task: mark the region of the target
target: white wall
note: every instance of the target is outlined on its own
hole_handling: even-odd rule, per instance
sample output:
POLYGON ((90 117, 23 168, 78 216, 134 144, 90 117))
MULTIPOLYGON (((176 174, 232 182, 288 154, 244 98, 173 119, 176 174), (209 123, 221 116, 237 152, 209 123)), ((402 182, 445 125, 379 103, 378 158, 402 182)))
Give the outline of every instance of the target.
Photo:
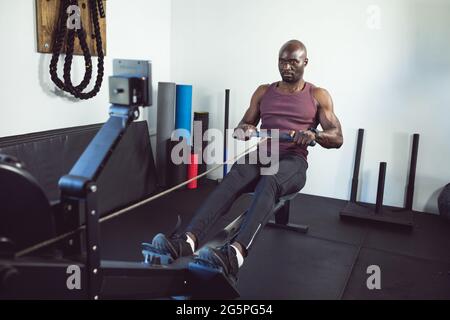
POLYGON ((230 125, 236 125, 248 106, 251 95, 258 85, 278 80, 277 55, 279 48, 285 41, 294 38, 304 41, 309 50, 310 63, 305 75, 305 79, 329 90, 334 99, 336 112, 343 125, 345 144, 339 151, 316 148, 310 152, 308 178, 304 193, 345 199, 349 197, 351 176, 358 128, 366 128, 366 134, 360 180, 360 200, 375 202, 379 161, 388 162, 385 195, 385 204, 399 206, 403 205, 412 133, 421 133, 414 208, 421 211, 437 212, 436 199, 440 188, 450 181, 450 125, 450 94, 448 89, 450 82, 450 2, 445 0, 351 0, 343 1, 321 0, 310 1, 288 0, 275 1, 271 0, 172 0, 171 72, 173 81, 194 84, 194 110, 211 111, 211 126, 222 129, 224 88, 232 89, 230 125), (380 10, 380 29, 370 29, 368 7, 375 4, 380 10))
MULTIPOLYGON (((94 98, 87 101, 75 101, 67 97, 59 97, 53 93, 55 86, 50 79, 48 71, 51 55, 36 53, 36 15, 35 0, 22 0, 20 1, 0 1, 0 41, 2 48, 0 55, 0 68, 2 75, 0 79, 0 137, 74 126, 90 124, 106 121, 108 113, 108 78, 112 70, 112 58, 123 58, 153 60, 153 79, 155 84, 159 81, 168 81, 170 77, 170 55, 171 1, 163 0, 143 0, 123 1, 113 0, 107 1, 107 56, 105 60, 105 76, 101 92, 94 98)), ((84 60, 76 56, 72 69, 74 83, 79 83, 84 73, 84 60)), ((150 124, 153 129, 156 125, 156 107, 149 109, 150 124)), ((94 58, 94 69, 96 70, 96 58, 94 58)))

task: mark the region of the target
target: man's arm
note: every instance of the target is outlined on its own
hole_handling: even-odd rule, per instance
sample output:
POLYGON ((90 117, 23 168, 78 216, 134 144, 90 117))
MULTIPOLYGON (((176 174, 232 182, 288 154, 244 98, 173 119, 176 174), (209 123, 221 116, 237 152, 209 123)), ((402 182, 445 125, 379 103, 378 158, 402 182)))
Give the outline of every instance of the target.
POLYGON ((260 120, 260 104, 261 100, 265 93, 269 85, 260 85, 254 93, 251 99, 250 105, 246 112, 245 112, 244 116, 238 125, 235 129, 234 133, 234 137, 240 140, 246 140, 250 137, 252 132, 256 131, 256 127, 260 120))
POLYGON ((318 101, 319 105, 318 110, 318 114, 319 122, 323 130, 316 134, 315 141, 325 148, 340 148, 343 143, 343 137, 341 125, 337 117, 334 112, 334 108, 332 99, 329 93, 325 89, 319 88, 315 88, 313 92, 314 98, 318 101))

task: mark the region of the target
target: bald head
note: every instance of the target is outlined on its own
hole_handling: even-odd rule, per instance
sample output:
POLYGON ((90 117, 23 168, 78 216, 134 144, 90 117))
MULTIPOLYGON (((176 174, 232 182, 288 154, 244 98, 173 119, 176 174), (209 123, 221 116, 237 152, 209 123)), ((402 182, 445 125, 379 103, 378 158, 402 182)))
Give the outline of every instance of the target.
POLYGON ((279 53, 280 57, 284 52, 288 52, 290 53, 298 51, 301 54, 299 54, 302 58, 306 58, 307 56, 307 51, 306 47, 301 41, 297 40, 290 40, 283 45, 280 50, 279 53))
POLYGON ((284 82, 292 84, 297 83, 303 79, 304 69, 308 63, 307 52, 306 48, 304 44, 298 40, 290 40, 284 44, 281 48, 279 52, 279 70, 282 78, 284 82))

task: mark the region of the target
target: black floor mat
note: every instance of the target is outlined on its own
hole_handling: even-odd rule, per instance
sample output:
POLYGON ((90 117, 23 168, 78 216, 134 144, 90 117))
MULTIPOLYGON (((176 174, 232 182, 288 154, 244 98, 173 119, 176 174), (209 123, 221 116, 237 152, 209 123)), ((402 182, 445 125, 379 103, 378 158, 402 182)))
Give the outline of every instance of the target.
POLYGON ((419 213, 415 213, 414 218, 415 225, 412 232, 400 232, 394 229, 381 228, 373 229, 370 231, 363 246, 377 249, 381 249, 389 252, 427 259, 450 262, 450 223, 435 215, 419 213))
POLYGON ((361 251, 344 295, 343 299, 450 299, 450 263, 443 263, 395 254, 377 250, 363 248, 361 251), (372 265, 377 265, 380 269, 380 278, 381 290, 374 289, 370 291, 367 286, 367 280, 370 276, 367 272, 367 268, 372 265))
POLYGON ((361 241, 364 234, 365 227, 360 224, 350 223, 340 220, 339 211, 345 206, 346 201, 308 195, 300 194, 291 201, 291 207, 290 214, 292 223, 305 224, 309 225, 309 234, 315 236, 326 239, 358 245, 361 241))
MULTIPOLYGON (((395 229, 344 221, 339 218, 339 210, 345 206, 346 201, 300 194, 291 203, 291 221, 300 224, 307 224, 311 227, 306 235, 281 230, 265 229, 257 240, 239 275, 238 288, 243 299, 339 299, 343 293, 343 299, 450 299, 450 224, 437 216, 419 213, 415 215, 415 227, 411 233, 395 229), (372 291, 367 289, 366 282, 369 276, 366 272, 369 265, 377 265, 381 267, 382 290, 372 291)), ((101 250, 103 259, 134 261, 143 259, 139 248, 142 241, 150 241, 157 232, 171 232, 176 223, 178 214, 182 217, 183 227, 187 225, 198 207, 216 185, 213 181, 196 190, 183 189, 161 198, 101 225, 101 250)), ((245 210, 252 199, 248 196, 243 196, 235 202, 228 215, 222 218, 211 231, 212 235, 245 210)))
POLYGON ((238 288, 243 299, 338 299, 343 289, 351 266, 357 251, 355 246, 316 238, 282 230, 265 229, 257 240, 239 275, 238 288))

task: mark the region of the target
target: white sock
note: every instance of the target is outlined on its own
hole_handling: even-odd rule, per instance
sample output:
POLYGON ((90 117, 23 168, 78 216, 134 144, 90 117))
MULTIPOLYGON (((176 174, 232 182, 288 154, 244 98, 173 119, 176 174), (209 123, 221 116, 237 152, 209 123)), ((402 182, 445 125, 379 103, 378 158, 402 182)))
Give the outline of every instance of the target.
POLYGON ((187 239, 187 241, 186 239, 187 243, 191 246, 193 252, 195 252, 195 243, 194 239, 193 239, 187 234, 186 233, 187 239))
POLYGON ((236 246, 232 245, 230 246, 233 247, 235 249, 238 262, 238 266, 239 268, 243 265, 244 259, 244 258, 240 251, 236 246))

